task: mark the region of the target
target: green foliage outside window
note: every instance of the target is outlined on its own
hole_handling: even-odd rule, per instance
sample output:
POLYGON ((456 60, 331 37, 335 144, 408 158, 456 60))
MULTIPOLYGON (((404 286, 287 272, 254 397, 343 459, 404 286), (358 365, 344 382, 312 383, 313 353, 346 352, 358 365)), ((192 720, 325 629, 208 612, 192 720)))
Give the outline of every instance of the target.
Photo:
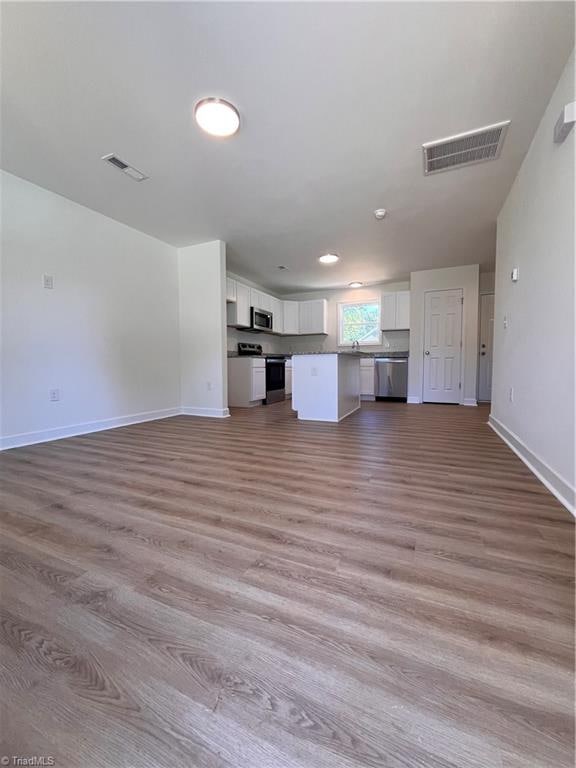
POLYGON ((380 317, 380 304, 376 301, 367 303, 341 304, 339 308, 339 345, 350 345, 357 340, 360 345, 378 345, 381 340, 380 317))

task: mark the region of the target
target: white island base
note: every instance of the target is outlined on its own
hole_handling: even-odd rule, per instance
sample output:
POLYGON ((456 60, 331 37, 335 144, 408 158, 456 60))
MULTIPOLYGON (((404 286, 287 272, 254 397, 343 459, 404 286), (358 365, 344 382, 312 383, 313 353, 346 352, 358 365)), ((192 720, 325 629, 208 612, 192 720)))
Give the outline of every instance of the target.
POLYGON ((321 353, 319 354, 297 354, 292 356, 292 407, 297 413, 299 419, 319 421, 338 422, 357 410, 361 406, 360 390, 360 355, 349 353, 321 353))

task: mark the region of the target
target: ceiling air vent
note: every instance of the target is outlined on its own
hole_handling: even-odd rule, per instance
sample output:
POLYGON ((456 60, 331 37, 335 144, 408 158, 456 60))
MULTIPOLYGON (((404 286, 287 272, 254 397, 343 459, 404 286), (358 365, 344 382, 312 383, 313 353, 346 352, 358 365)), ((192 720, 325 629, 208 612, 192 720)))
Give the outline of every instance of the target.
POLYGON ((148 179, 148 177, 140 171, 129 165, 113 154, 109 154, 102 157, 101 159, 107 162, 111 165, 124 173, 134 180, 139 182, 148 179))
POLYGON ((423 144, 424 175, 428 175, 490 160, 497 159, 500 153, 510 120, 463 133, 457 135, 423 144))

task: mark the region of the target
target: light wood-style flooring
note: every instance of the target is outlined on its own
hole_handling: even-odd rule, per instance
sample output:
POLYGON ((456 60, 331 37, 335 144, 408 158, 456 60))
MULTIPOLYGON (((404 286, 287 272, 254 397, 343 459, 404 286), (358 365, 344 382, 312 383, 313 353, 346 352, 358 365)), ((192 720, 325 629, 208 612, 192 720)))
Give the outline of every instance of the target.
POLYGON ((178 417, 5 452, 0 456, 1 566, 0 680, 2 699, 0 756, 52 756, 58 768, 565 768, 573 766, 573 523, 569 514, 486 425, 486 408, 369 403, 339 425, 298 422, 287 404, 236 412, 227 420, 178 417))

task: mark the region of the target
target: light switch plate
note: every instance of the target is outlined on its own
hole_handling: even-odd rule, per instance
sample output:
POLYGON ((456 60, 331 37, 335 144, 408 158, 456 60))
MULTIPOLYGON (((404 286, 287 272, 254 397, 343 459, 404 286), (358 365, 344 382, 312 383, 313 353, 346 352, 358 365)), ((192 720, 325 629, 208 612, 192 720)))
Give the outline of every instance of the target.
POLYGON ((44 289, 50 289, 50 290, 54 288, 54 279, 53 275, 45 274, 44 274, 42 278, 42 284, 44 289))
POLYGON ((512 282, 517 282, 519 278, 519 269, 520 268, 516 267, 512 269, 511 274, 511 278, 512 282))

